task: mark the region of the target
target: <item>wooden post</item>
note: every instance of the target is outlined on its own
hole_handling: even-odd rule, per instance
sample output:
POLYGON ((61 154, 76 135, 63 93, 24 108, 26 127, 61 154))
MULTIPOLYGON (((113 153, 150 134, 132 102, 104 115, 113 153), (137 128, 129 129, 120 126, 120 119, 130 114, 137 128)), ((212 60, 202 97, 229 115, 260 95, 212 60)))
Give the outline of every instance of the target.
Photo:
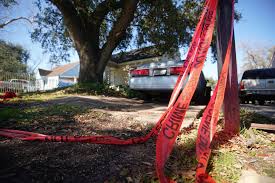
MULTIPOLYGON (((238 92, 237 64, 236 59, 235 38, 233 33, 233 38, 231 54, 231 62, 229 66, 229 73, 227 80, 227 84, 225 92, 224 103, 223 107, 225 123, 225 130, 230 133, 238 134, 240 126, 240 110, 238 92)), ((218 73, 220 73, 225 56, 228 43, 228 41, 230 38, 231 16, 232 10, 232 0, 219 0, 217 15, 217 45, 218 67, 218 73)))

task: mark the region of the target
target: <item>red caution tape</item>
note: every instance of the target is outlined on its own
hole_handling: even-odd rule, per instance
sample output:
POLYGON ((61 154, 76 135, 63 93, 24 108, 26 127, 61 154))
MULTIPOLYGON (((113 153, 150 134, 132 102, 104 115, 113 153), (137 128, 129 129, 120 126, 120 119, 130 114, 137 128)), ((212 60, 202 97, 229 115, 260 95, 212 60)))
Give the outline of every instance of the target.
MULTIPOLYGON (((183 65, 183 68, 179 76, 174 89, 167 109, 163 114, 153 129, 146 136, 131 138, 125 140, 110 136, 54 136, 16 130, 0 129, 0 135, 11 138, 17 138, 22 140, 31 141, 69 142, 81 142, 101 144, 111 144, 124 145, 142 143, 146 142, 151 137, 157 136, 156 149, 156 169, 160 182, 173 182, 164 176, 164 165, 170 154, 183 121, 191 100, 196 88, 212 38, 216 15, 217 0, 206 0, 204 8, 189 48, 186 60, 183 65), (189 80, 182 91, 183 84, 189 74, 190 74, 189 80)), ((223 101, 225 87, 226 83, 228 66, 230 57, 230 53, 232 41, 230 40, 220 79, 216 87, 213 95, 204 113, 199 129, 198 139, 196 143, 198 164, 196 178, 197 182, 213 182, 215 181, 204 172, 206 168, 210 153, 210 144, 214 135, 219 112, 221 106, 223 101)), ((232 23, 231 37, 232 37, 233 23, 232 23)))
POLYGON ((216 130, 217 122, 219 117, 219 113, 223 102, 225 91, 228 73, 228 69, 230 61, 233 34, 234 14, 234 0, 232 3, 231 29, 230 37, 225 58, 223 66, 220 75, 220 77, 216 86, 213 94, 208 105, 207 105, 206 109, 203 114, 203 115, 198 131, 198 135, 196 143, 196 153, 198 161, 198 164, 196 172, 196 182, 200 183, 201 182, 206 182, 213 183, 215 182, 213 178, 206 174, 206 169, 208 161, 210 156, 211 150, 210 145, 215 134, 216 130))
POLYGON ((0 98, 4 100, 9 99, 15 98, 16 97, 16 93, 7 91, 7 92, 4 93, 4 95, 0 95, 0 98))
MULTIPOLYGON (((198 41, 199 43, 198 36, 201 34, 202 30, 203 21, 204 21, 206 14, 206 8, 204 8, 198 24, 195 30, 195 32, 190 45, 189 48, 186 59, 182 67, 181 72, 178 78, 174 89, 171 96, 168 107, 169 106, 170 107, 175 101, 183 87, 183 84, 186 78, 189 73, 193 68, 192 66, 194 66, 193 64, 196 54, 198 50, 198 41)), ((209 0, 206 0, 205 5, 206 7, 209 3, 209 0)))
POLYGON ((5 102, 3 101, 9 100, 13 98, 17 97, 16 93, 7 91, 7 92, 4 93, 4 95, 0 95, 0 99, 2 99, 2 101, 0 101, 1 102, 5 102))
POLYGON ((203 21, 201 28, 201 33, 197 35, 195 38, 199 43, 197 50, 195 54, 192 71, 191 71, 189 80, 180 95, 162 124, 162 127, 157 139, 156 150, 156 165, 158 177, 159 177, 161 182, 173 182, 164 176, 164 167, 165 163, 169 156, 172 150, 174 144, 177 137, 185 115, 188 108, 191 100, 196 88, 199 78, 207 53, 209 47, 211 42, 213 33, 216 14, 217 0, 212 0, 207 2, 204 11, 206 11, 205 16, 201 17, 203 21))

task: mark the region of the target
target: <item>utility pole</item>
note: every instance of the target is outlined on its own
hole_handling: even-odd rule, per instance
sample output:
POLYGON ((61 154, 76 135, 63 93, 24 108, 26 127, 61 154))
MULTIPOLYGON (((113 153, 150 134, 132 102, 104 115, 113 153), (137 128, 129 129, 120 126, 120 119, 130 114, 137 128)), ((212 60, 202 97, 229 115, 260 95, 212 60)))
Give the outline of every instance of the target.
MULTIPOLYGON (((234 134, 238 134, 240 126, 240 110, 238 92, 237 64, 236 58, 235 41, 234 32, 233 34, 232 46, 231 55, 231 61, 229 67, 227 82, 224 99, 224 103, 223 107, 225 123, 225 131, 234 134)), ((225 57, 229 39, 230 39, 231 22, 232 6, 232 0, 219 0, 217 15, 217 24, 216 28, 217 32, 217 45, 218 67, 218 74, 220 74, 223 62, 225 57)))

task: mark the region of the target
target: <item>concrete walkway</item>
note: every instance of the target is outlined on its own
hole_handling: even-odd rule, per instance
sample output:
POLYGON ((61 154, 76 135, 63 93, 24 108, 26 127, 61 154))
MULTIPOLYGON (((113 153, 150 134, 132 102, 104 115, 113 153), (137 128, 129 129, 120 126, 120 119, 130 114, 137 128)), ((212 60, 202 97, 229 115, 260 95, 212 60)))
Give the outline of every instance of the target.
POLYGON ((242 173, 242 175, 238 183, 275 183, 275 179, 270 177, 264 176, 262 176, 258 174, 253 170, 243 170, 242 173))

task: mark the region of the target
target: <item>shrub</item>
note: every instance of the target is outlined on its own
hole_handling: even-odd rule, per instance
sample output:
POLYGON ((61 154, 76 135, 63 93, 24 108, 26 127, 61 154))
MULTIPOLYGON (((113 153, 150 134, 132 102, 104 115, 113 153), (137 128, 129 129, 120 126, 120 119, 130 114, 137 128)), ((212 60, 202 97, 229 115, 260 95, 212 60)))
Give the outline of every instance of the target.
POLYGON ((138 97, 142 97, 142 95, 138 92, 132 90, 127 86, 119 85, 121 86, 116 86, 110 85, 106 83, 101 84, 95 83, 79 83, 64 90, 64 93, 69 94, 81 94, 98 95, 102 95, 120 97, 124 97, 131 98, 138 97))

